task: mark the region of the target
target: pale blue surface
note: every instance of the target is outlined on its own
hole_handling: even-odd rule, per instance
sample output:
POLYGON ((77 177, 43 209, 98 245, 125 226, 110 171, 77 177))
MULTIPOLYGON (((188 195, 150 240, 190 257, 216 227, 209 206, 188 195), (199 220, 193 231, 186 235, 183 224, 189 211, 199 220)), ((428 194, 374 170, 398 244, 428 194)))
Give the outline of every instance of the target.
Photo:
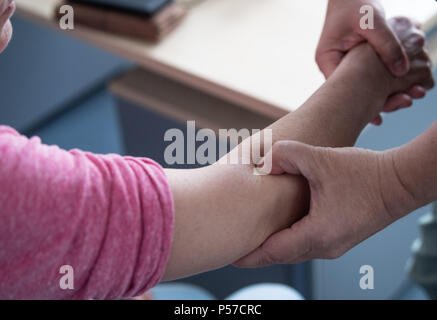
MULTIPOLYGON (((224 300, 303 300, 303 298, 299 292, 288 286, 282 284, 266 283, 261 283, 242 288, 228 297, 224 300)), ((153 300, 215 300, 215 298, 212 294, 200 287, 191 284, 181 283, 173 283, 168 284, 163 284, 158 286, 151 290, 153 295, 153 300)))

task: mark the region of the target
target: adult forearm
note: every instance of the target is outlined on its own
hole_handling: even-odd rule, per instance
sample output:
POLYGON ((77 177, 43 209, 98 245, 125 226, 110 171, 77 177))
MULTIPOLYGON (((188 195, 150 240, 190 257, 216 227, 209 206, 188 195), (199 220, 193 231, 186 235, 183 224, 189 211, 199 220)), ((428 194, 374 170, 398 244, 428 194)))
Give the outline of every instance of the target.
POLYGON ((191 170, 168 170, 167 174, 174 198, 175 206, 175 222, 174 239, 171 253, 164 279, 171 280, 219 268, 234 262, 238 259, 260 246, 272 233, 292 224, 297 217, 292 213, 306 212, 307 200, 306 184, 303 179, 297 178, 290 179, 286 177, 256 176, 250 167, 245 165, 214 165, 206 168, 191 170))
POLYGON ((395 214, 401 216, 405 215, 412 211, 433 201, 437 201, 437 121, 427 131, 411 142, 399 148, 387 151, 387 158, 390 159, 397 176, 399 186, 399 191, 394 195, 392 200, 395 214))

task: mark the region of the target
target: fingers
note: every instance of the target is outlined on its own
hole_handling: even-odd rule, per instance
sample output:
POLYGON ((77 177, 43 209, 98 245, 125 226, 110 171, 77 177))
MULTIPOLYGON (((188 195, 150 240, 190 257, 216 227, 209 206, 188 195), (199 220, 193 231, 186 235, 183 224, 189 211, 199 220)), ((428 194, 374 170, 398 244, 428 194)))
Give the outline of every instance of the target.
POLYGON ((280 142, 276 142, 273 146, 271 150, 267 153, 261 161, 259 165, 256 166, 256 173, 262 175, 280 175, 286 172, 281 168, 281 160, 284 156, 279 154, 280 150, 280 142))
POLYGON ((13 14, 15 10, 15 4, 8 1, 9 2, 5 2, 5 4, 4 8, 0 8, 0 32, 1 30, 1 29, 7 21, 13 14))
POLYGON ((409 18, 409 19, 414 27, 417 29, 422 29, 423 26, 421 22, 418 20, 414 18, 409 18))
POLYGON ((403 43, 404 46, 406 51, 409 56, 414 56, 420 54, 423 50, 425 46, 426 41, 426 37, 425 33, 421 30, 417 29, 414 29, 408 37, 403 43))
MULTIPOLYGON (((411 88, 405 93, 396 94, 389 97, 384 106, 383 112, 389 113, 397 111, 401 109, 407 108, 411 107, 413 103, 413 99, 421 99, 425 97, 427 92, 425 88, 419 85, 416 85, 411 88)), ((382 116, 378 115, 371 123, 374 125, 379 126, 382 124, 383 120, 382 116)))
POLYGON ((251 268, 268 266, 274 264, 292 264, 297 263, 311 259, 312 255, 313 243, 312 237, 314 233, 311 229, 310 217, 306 215, 303 219, 296 223, 291 227, 271 236, 263 245, 248 255, 233 263, 238 267, 251 268))
POLYGON ((384 112, 393 112, 400 109, 409 107, 413 104, 412 97, 407 93, 399 93, 401 94, 396 94, 390 97, 389 98, 386 103, 383 109, 384 112))
MULTIPOLYGON (((410 71, 404 78, 398 79, 400 84, 394 92, 402 92, 414 99, 419 99, 424 97, 426 93, 426 89, 431 89, 434 85, 434 81, 432 73, 432 63, 425 47, 426 38, 424 32, 420 29, 420 25, 409 18, 402 17, 391 18, 388 23, 402 44, 410 60, 410 71)), ((384 111, 389 112, 405 107, 409 99, 405 96, 393 96, 386 104, 384 111)))
MULTIPOLYGON (((274 264, 291 264, 310 259, 311 257, 313 245, 312 237, 315 233, 310 230, 313 226, 309 221, 311 216, 306 216, 291 227, 273 235, 260 247, 248 255, 234 263, 236 266, 249 268, 256 267, 262 267, 274 264)), ((314 185, 314 178, 316 167, 316 161, 314 147, 294 141, 281 141, 274 144, 272 149, 266 156, 264 160, 264 167, 270 167, 272 174, 280 174, 284 172, 297 175, 300 174, 306 177, 309 183, 314 185)))
POLYGON ((419 24, 412 19, 407 17, 395 17, 389 20, 388 23, 396 36, 402 44, 408 56, 412 57, 416 54, 421 52, 423 49, 426 41, 426 37, 424 32, 420 29, 419 24))
POLYGON ((434 88, 434 81, 430 61, 421 59, 419 60, 414 60, 412 63, 412 68, 413 72, 407 76, 408 81, 415 84, 420 86, 428 90, 434 88))
POLYGON ((267 175, 269 174, 274 175, 279 175, 285 173, 296 175, 302 175, 299 165, 302 158, 306 157, 307 151, 307 146, 298 142, 290 141, 280 141, 275 143, 270 151, 266 155, 261 162, 260 166, 258 166, 257 171, 262 174, 267 175))
POLYGON ((365 29, 367 30, 360 29, 360 33, 372 46, 380 56, 387 67, 395 76, 400 77, 408 73, 409 67, 409 61, 405 51, 399 40, 387 23, 385 19, 379 17, 375 22, 375 29, 365 29))
POLYGON ((271 174, 279 174, 286 173, 294 175, 303 175, 311 183, 314 178, 314 172, 312 169, 316 164, 317 160, 315 150, 314 152, 315 147, 294 141, 282 141, 275 143, 272 149, 265 158, 264 162, 268 164, 270 161, 271 174))
POLYGON ((1 15, 0 13, 0 32, 2 32, 2 29, 4 25, 5 25, 7 21, 10 17, 11 16, 7 14, 1 15))
POLYGON ((381 126, 383 122, 383 119, 381 115, 378 115, 375 119, 371 121, 371 125, 372 124, 376 126, 381 126))
POLYGON ((410 97, 414 99, 421 99, 425 97, 427 92, 425 88, 421 86, 417 85, 416 85, 407 91, 407 95, 410 97))

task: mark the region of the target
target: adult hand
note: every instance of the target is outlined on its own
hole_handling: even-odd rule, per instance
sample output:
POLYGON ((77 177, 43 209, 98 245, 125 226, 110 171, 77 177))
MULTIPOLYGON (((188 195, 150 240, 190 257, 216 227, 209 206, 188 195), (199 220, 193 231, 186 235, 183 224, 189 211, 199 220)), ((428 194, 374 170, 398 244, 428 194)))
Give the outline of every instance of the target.
MULTIPOLYGON (((321 70, 327 79, 333 73, 340 63, 347 52, 359 44, 366 41, 370 43, 374 49, 380 56, 384 63, 394 76, 398 77, 403 76, 408 73, 410 67, 408 53, 404 48, 403 43, 407 34, 399 35, 393 27, 397 22, 393 20, 389 22, 385 20, 385 15, 382 5, 376 0, 330 0, 324 27, 316 54, 316 60, 321 70), (374 7, 374 29, 363 29, 360 24, 363 14, 359 11, 365 5, 374 7), (399 37, 404 35, 404 39, 399 37)), ((412 99, 423 98, 425 90, 423 88, 417 87, 393 95, 388 99, 383 111, 392 112, 412 105, 412 99)), ((378 116, 372 123, 379 126, 382 122, 382 117, 378 116)), ((413 28, 421 28, 417 25, 411 25, 410 33, 419 33, 413 28)), ((422 38, 425 38, 422 32, 422 38)), ((424 47, 424 41, 421 46, 424 47)))
POLYGON ((380 56, 387 67, 395 76, 399 77, 405 75, 408 71, 409 67, 407 55, 397 37, 386 20, 383 8, 378 0, 330 0, 328 7, 324 28, 319 43, 316 54, 316 60, 321 70, 327 79, 333 73, 347 52, 359 44, 366 41, 370 43, 374 49, 380 56), (365 5, 374 7, 374 29, 363 29, 360 24, 363 14, 359 11, 365 5))
MULTIPOLYGON (((408 57, 410 67, 408 73, 402 77, 393 78, 392 94, 387 100, 382 112, 392 112, 411 106, 414 99, 419 99, 425 97, 426 91, 434 87, 434 81, 432 71, 432 64, 429 55, 425 46, 426 40, 424 32, 420 29, 420 25, 409 18, 403 17, 396 17, 388 20, 388 24, 400 41, 402 46, 408 57)), ((382 124, 382 119, 380 115, 372 123, 378 125, 382 124)))
POLYGON ((315 147, 293 141, 283 141, 275 144, 272 150, 272 157, 267 156, 264 161, 271 161, 271 174, 281 174, 286 173, 304 176, 308 181, 311 193, 310 208, 309 213, 289 228, 271 236, 263 245, 247 256, 234 264, 241 267, 261 267, 273 264, 294 264, 317 258, 332 259, 339 257, 362 241, 391 224, 409 211, 411 196, 398 179, 394 166, 391 152, 378 152, 353 148, 338 149, 315 147))

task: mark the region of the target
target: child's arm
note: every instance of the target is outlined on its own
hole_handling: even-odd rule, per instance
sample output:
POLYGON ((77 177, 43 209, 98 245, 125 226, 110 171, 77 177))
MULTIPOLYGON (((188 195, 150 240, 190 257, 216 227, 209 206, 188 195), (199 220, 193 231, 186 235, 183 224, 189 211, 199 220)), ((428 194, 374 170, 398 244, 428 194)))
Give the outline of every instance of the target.
MULTIPOLYGON (((168 179, 174 196, 175 206, 175 230, 173 246, 165 277, 166 280, 175 279, 224 266, 233 262, 260 246, 271 234, 289 226, 307 212, 309 194, 306 184, 301 178, 283 176, 277 177, 253 175, 253 165, 223 165, 218 163, 209 167, 193 170, 167 170, 168 179)), ((366 44, 358 47, 349 53, 336 72, 301 108, 281 119, 270 127, 273 131, 273 142, 281 140, 296 140, 319 146, 352 146, 363 128, 379 113, 387 97, 402 86, 408 86, 415 83, 398 82, 391 76, 370 46, 366 44)), ((233 151, 233 156, 240 157, 233 151)), ((252 147, 258 148, 255 142, 252 147)), ((249 158, 248 153, 242 156, 249 158)))

